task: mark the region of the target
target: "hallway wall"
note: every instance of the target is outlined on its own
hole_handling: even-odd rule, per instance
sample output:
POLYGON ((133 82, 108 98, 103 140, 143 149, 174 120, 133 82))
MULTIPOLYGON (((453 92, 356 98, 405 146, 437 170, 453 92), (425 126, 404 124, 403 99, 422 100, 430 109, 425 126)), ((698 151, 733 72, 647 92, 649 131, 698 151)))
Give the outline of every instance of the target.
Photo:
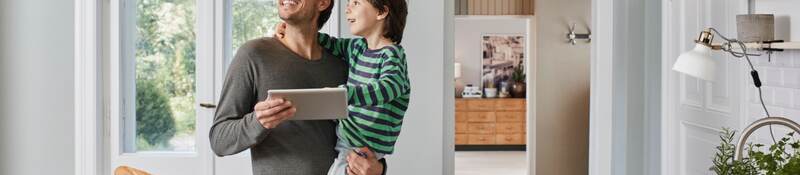
POLYGON ((588 173, 589 117, 590 52, 590 44, 580 39, 576 45, 567 44, 565 37, 571 23, 576 23, 576 33, 586 33, 591 23, 590 12, 590 0, 537 0, 535 6, 536 10, 535 39, 536 66, 535 85, 536 98, 535 105, 535 127, 536 141, 535 174, 558 174, 567 175, 588 173))

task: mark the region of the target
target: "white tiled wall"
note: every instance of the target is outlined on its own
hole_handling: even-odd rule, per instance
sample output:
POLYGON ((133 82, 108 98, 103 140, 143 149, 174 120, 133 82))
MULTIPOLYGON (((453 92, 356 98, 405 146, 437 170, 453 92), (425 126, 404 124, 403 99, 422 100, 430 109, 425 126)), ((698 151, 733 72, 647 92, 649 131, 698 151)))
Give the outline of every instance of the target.
MULTIPOLYGON (((790 50, 782 52, 774 52, 770 61, 767 56, 752 57, 753 63, 758 71, 763 84, 762 89, 765 103, 769 111, 772 116, 783 116, 796 121, 800 122, 800 51, 794 50, 790 50)), ((746 98, 748 123, 764 117, 765 113, 760 103, 757 90, 752 84, 752 80, 748 74, 742 78, 746 78, 748 83, 746 89, 748 98, 746 98)), ((758 130, 756 139, 750 141, 767 141, 768 131, 767 127, 758 130)), ((783 137, 788 129, 781 127, 775 127, 775 135, 776 139, 783 137)), ((741 64, 747 64, 743 59, 741 64)))
MULTIPOLYGON (((765 102, 772 116, 783 116, 800 123, 800 50, 788 50, 784 52, 775 52, 769 62, 766 56, 757 57, 753 57, 754 62, 762 80, 764 97, 765 102)), ((756 13, 766 13, 775 15, 775 38, 796 42, 800 42, 800 10, 796 10, 800 5, 800 1, 794 0, 758 0, 755 5, 756 13)), ((752 85, 752 81, 749 74, 741 77, 746 78, 748 83, 746 89, 748 98, 745 98, 747 106, 746 113, 748 123, 756 120, 765 116, 764 112, 758 100, 758 94, 756 88, 752 85)), ((769 136, 769 130, 765 127, 756 132, 755 138, 749 140, 764 143, 770 143, 769 136)), ((789 130, 783 127, 775 127, 775 135, 776 139, 783 137, 789 130)), ((746 64, 743 59, 741 64, 746 64)))

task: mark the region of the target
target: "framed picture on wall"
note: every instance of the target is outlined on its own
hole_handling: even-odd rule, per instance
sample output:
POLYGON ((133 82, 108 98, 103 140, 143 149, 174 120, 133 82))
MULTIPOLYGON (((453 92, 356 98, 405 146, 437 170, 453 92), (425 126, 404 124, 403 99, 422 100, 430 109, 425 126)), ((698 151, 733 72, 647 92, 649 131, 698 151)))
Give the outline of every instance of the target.
POLYGON ((481 39, 482 57, 482 84, 483 88, 494 87, 499 89, 501 82, 508 82, 511 78, 513 72, 515 68, 522 66, 525 56, 526 40, 524 34, 483 34, 481 39))

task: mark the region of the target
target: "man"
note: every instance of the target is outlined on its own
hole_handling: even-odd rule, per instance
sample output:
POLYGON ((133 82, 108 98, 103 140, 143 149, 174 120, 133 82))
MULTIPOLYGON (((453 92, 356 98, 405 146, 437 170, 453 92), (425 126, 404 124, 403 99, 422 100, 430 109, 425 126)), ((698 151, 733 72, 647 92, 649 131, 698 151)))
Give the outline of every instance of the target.
MULTIPOLYGON (((267 99, 267 90, 272 89, 287 89, 333 87, 346 83, 347 67, 342 60, 322 51, 317 41, 317 32, 330 16, 334 0, 278 0, 279 16, 287 25, 283 38, 262 38, 249 41, 240 48, 229 68, 215 116, 214 123, 210 131, 210 139, 212 150, 219 156, 232 155, 250 148, 254 175, 273 174, 288 174, 309 175, 326 174, 336 155, 334 148, 336 139, 334 121, 289 121, 296 111, 291 102, 280 99, 267 99)), ((368 175, 381 174, 384 168, 385 162, 380 162, 373 157, 363 158, 354 154, 349 157, 351 173, 368 175)))

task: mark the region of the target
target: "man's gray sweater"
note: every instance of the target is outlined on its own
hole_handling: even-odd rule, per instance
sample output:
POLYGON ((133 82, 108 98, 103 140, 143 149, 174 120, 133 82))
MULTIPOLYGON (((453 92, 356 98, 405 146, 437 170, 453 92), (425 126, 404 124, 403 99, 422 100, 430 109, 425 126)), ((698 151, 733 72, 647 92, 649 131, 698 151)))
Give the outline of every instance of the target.
POLYGON ((346 83, 347 69, 345 62, 325 52, 320 60, 311 61, 300 57, 274 38, 262 38, 249 41, 238 50, 234 59, 229 68, 222 90, 215 116, 214 122, 210 132, 210 140, 213 151, 220 156, 232 155, 250 148, 254 175, 271 175, 275 174, 288 175, 293 174, 302 175, 325 174, 332 163, 336 155, 334 148, 336 140, 334 121, 285 121, 273 129, 265 129, 257 120, 253 112, 253 108, 256 103, 266 99, 268 89, 288 89, 334 87, 346 83))

